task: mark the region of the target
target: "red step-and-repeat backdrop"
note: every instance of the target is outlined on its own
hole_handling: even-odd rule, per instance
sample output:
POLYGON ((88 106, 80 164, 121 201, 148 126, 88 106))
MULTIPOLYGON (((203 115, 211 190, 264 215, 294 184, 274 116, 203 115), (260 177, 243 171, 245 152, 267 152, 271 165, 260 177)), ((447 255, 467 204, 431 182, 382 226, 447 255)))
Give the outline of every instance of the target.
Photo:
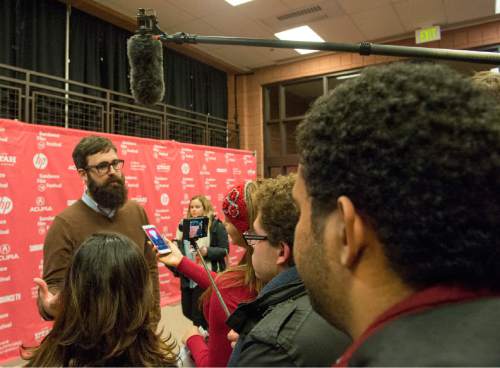
MULTIPOLYGON (((40 277, 42 272, 42 253, 44 237, 55 216, 66 207, 82 196, 84 188, 71 158, 72 150, 79 140, 92 132, 28 124, 10 120, 0 120, 0 361, 18 356, 19 344, 33 344, 40 340, 49 332, 51 324, 41 319, 36 308, 37 289, 33 282, 33 277, 40 277)), ((233 185, 256 178, 256 158, 248 151, 236 150, 125 136, 97 133, 111 139, 117 148, 119 157, 125 160, 124 172, 130 198, 138 202, 145 208, 151 224, 155 224, 168 237, 173 238, 179 221, 185 214, 190 197, 204 193, 212 202, 218 215, 222 219, 221 204, 224 195, 233 185)), ((179 281, 164 267, 160 267, 161 306, 179 302, 179 281)), ((241 255, 237 248, 231 246, 230 263, 235 264, 241 255)))

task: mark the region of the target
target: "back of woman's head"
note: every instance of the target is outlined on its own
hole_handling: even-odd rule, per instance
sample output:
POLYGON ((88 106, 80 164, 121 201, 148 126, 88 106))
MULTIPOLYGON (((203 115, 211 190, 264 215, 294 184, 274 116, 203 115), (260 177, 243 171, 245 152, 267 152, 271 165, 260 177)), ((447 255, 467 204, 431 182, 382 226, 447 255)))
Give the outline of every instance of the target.
POLYGON ((43 342, 29 365, 70 365, 74 366, 89 365, 163 365, 173 364, 175 359, 172 353, 173 343, 168 346, 156 334, 151 312, 154 307, 154 300, 151 281, 147 264, 143 254, 137 245, 123 235, 108 233, 93 234, 77 250, 66 275, 65 286, 61 293, 61 311, 55 322, 53 329, 43 342))
POLYGON ((66 307, 71 314, 66 313, 67 322, 75 325, 74 329, 79 333, 79 343, 83 346, 95 344, 96 340, 106 337, 106 342, 117 347, 122 339, 122 332, 134 333, 144 325, 149 323, 149 312, 152 308, 153 297, 147 264, 138 247, 129 239, 117 234, 97 234, 92 236, 84 242, 75 254, 69 273, 65 293, 68 298, 66 307))
POLYGON ((245 248, 245 254, 240 261, 237 267, 231 267, 225 272, 224 277, 233 277, 232 271, 241 271, 243 277, 238 276, 234 279, 235 283, 230 283, 230 285, 236 285, 243 284, 256 291, 260 291, 262 284, 256 277, 251 260, 252 248, 248 245, 243 237, 243 233, 253 229, 253 224, 256 214, 256 206, 254 202, 254 195, 257 189, 264 180, 260 179, 259 180, 246 182, 245 184, 235 186, 228 192, 223 201, 222 208, 225 215, 225 224, 229 223, 228 232, 235 243, 239 246, 245 248))

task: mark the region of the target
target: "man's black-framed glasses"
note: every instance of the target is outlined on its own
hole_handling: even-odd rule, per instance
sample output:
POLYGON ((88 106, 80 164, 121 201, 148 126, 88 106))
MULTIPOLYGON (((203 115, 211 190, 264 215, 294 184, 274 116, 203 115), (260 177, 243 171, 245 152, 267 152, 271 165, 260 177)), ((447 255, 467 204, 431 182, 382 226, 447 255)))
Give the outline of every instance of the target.
POLYGON ((268 237, 264 235, 259 235, 254 233, 246 232, 244 234, 243 232, 243 237, 247 243, 248 245, 252 247, 256 245, 258 241, 268 240, 268 237))
POLYGON ((114 170, 119 171, 123 168, 124 164, 124 160, 120 159, 116 159, 110 162, 104 161, 96 165, 90 165, 85 168, 85 170, 87 170, 94 169, 96 173, 100 176, 107 174, 110 170, 111 165, 112 166, 114 170))

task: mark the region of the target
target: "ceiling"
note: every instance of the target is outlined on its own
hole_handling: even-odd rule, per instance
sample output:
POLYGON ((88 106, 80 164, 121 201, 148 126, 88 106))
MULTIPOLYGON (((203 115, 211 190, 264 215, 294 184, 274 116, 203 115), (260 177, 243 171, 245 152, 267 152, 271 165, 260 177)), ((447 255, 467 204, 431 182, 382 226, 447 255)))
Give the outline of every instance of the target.
MULTIPOLYGON (((356 43, 363 41, 382 42, 413 37, 415 29, 439 24, 443 30, 491 21, 496 18, 500 19, 500 15, 495 15, 495 0, 257 0, 235 7, 222 0, 94 0, 97 2, 135 20, 137 8, 151 8, 156 10, 161 29, 167 33, 185 32, 207 36, 232 36, 275 39, 274 33, 302 25, 308 25, 327 42, 356 43)), ((205 44, 194 46, 214 58, 232 66, 241 71, 250 71, 257 68, 309 57, 309 55, 301 56, 293 50, 253 47, 212 45, 205 44)))

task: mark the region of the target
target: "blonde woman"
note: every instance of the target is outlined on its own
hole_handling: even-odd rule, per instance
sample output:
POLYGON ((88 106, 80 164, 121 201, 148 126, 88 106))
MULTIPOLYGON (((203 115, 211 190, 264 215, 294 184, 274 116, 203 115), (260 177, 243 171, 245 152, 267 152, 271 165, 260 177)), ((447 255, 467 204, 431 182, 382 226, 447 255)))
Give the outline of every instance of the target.
MULTIPOLYGON (((208 237, 197 239, 197 244, 204 259, 210 269, 215 272, 220 272, 226 269, 225 259, 229 251, 228 235, 222 222, 216 218, 212 204, 204 195, 196 195, 190 199, 186 218, 205 216, 209 217, 208 237)), ((201 326, 207 330, 207 324, 200 307, 199 298, 203 291, 198 284, 181 274, 181 299, 182 309, 184 316, 192 321, 195 326, 201 326)), ((175 238, 179 241, 181 253, 198 264, 200 261, 191 246, 189 240, 183 239, 183 235, 181 230, 182 219, 175 238)))

